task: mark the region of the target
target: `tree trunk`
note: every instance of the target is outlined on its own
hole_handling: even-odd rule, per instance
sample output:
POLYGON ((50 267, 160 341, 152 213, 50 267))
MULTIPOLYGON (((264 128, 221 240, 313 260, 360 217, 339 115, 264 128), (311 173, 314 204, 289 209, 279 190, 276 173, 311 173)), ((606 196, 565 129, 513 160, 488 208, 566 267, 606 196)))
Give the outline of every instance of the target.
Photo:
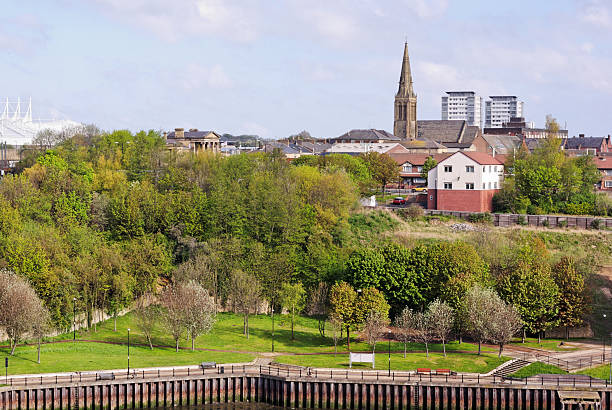
POLYGON ((503 343, 499 343, 499 350, 498 357, 501 357, 503 349, 503 343))
POLYGON ((429 357, 428 344, 429 343, 425 342, 426 351, 426 355, 427 359, 429 357))
POLYGON ((538 331, 538 344, 542 343, 541 342, 541 331, 538 331))
POLYGON ((338 342, 334 341, 334 349, 335 347, 334 356, 335 358, 337 354, 337 343, 338 342))
POLYGON ((116 312, 113 313, 114 325, 114 332, 118 331, 117 330, 117 316, 116 312))
POLYGON ((522 337, 522 343, 525 343, 526 336, 526 332, 525 328, 523 328, 522 337))
POLYGON ((565 328, 566 332, 565 337, 566 340, 569 340, 569 326, 566 326, 565 328))
POLYGON ((445 341, 446 340, 442 339, 443 347, 443 351, 445 359, 447 357, 445 345, 445 341))
POLYGON ((11 352, 10 354, 11 356, 15 354, 14 353, 17 343, 17 341, 11 341, 11 352))
POLYGON ((194 341, 195 339, 194 335, 191 335, 191 350, 194 351, 195 349, 194 341))
POLYGON ((247 314, 243 314, 243 335, 245 335, 246 337, 247 332, 246 315, 247 314))
POLYGON ((40 364, 40 357, 41 341, 40 337, 38 338, 37 349, 37 363, 40 364))
POLYGON ((479 340, 478 343, 478 355, 481 355, 481 340, 479 340))
POLYGON ((291 340, 295 340, 294 335, 294 312, 295 312, 294 308, 292 308, 291 319, 291 340))
POLYGON ((149 335, 147 335, 147 340, 150 347, 150 350, 153 350, 152 341, 151 336, 149 335))
POLYGON ((346 331, 347 337, 347 348, 350 352, 350 332, 348 324, 347 326, 347 333, 346 331))
POLYGON ((179 339, 175 339, 176 345, 175 344, 176 351, 178 354, 179 348, 179 339))
POLYGON ((404 352, 403 357, 406 358, 406 353, 407 345, 405 341, 404 344, 404 352))
POLYGON ((459 337, 459 344, 462 344, 462 334, 460 334, 459 337))
POLYGON ((246 334, 248 340, 250 335, 249 332, 249 316, 247 312, 246 321, 246 334))

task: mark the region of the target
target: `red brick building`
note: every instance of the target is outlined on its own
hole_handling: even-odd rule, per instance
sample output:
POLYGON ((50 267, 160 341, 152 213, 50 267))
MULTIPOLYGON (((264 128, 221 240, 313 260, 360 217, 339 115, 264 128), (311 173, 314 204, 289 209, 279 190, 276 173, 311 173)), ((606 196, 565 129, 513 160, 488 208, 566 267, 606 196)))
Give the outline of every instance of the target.
POLYGON ((463 211, 480 212, 492 212, 492 196, 501 188, 504 169, 503 162, 497 158, 485 153, 466 151, 459 151, 440 161, 436 167, 428 172, 428 209, 463 211))

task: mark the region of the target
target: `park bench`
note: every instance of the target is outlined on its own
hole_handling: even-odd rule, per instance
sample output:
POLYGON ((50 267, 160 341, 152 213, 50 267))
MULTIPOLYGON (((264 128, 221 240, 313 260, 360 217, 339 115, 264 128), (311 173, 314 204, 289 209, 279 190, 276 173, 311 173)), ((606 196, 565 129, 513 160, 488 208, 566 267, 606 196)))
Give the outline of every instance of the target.
POLYGON ((417 374, 431 374, 431 369, 429 368, 417 368, 417 374))
POLYGON ((436 369, 435 372, 436 375, 451 375, 452 373, 450 369, 436 369))
POLYGON ((96 379, 99 380, 115 380, 115 375, 112 373, 97 373, 96 375, 96 379))
POLYGON ((216 368, 216 362, 202 362, 200 365, 201 368, 203 369, 212 368, 216 368))

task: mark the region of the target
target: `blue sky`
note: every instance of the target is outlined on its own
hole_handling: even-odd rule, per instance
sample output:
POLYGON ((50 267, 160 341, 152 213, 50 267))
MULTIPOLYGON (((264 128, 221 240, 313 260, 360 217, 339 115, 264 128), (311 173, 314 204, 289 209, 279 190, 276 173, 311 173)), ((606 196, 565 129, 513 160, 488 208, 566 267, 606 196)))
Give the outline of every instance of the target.
POLYGON ((608 102, 612 96, 612 0, 475 1, 471 0, 56 0, 4 0, 0 24, 0 98, 33 97, 35 118, 67 118, 97 125, 105 129, 170 129, 181 126, 235 133, 256 133, 266 137, 283 137, 306 129, 319 138, 337 136, 352 128, 380 128, 392 131, 393 107, 405 38, 409 43, 419 119, 440 119, 440 98, 446 90, 474 90, 483 95, 516 94, 525 102, 525 117, 541 126, 547 114, 552 114, 574 134, 605 135, 612 133, 608 102))

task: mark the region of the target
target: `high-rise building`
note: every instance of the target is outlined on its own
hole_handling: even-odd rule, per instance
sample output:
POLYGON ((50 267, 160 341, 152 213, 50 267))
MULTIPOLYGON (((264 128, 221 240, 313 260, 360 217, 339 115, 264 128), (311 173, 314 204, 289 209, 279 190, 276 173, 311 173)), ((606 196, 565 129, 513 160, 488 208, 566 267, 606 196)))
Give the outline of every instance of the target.
POLYGON ((394 109, 394 135, 404 140, 415 140, 417 137, 417 122, 416 117, 417 97, 414 92, 413 87, 407 43, 405 43, 405 47, 398 91, 395 96, 394 109))
POLYGON ((503 127, 503 123, 509 123, 511 118, 523 117, 523 102, 518 100, 517 96, 490 96, 485 105, 485 128, 498 128, 503 127))
POLYGON ((442 96, 441 113, 441 120, 465 120, 469 126, 475 126, 482 127, 481 119, 482 115, 482 97, 476 95, 476 93, 472 91, 448 91, 446 96, 442 96))

